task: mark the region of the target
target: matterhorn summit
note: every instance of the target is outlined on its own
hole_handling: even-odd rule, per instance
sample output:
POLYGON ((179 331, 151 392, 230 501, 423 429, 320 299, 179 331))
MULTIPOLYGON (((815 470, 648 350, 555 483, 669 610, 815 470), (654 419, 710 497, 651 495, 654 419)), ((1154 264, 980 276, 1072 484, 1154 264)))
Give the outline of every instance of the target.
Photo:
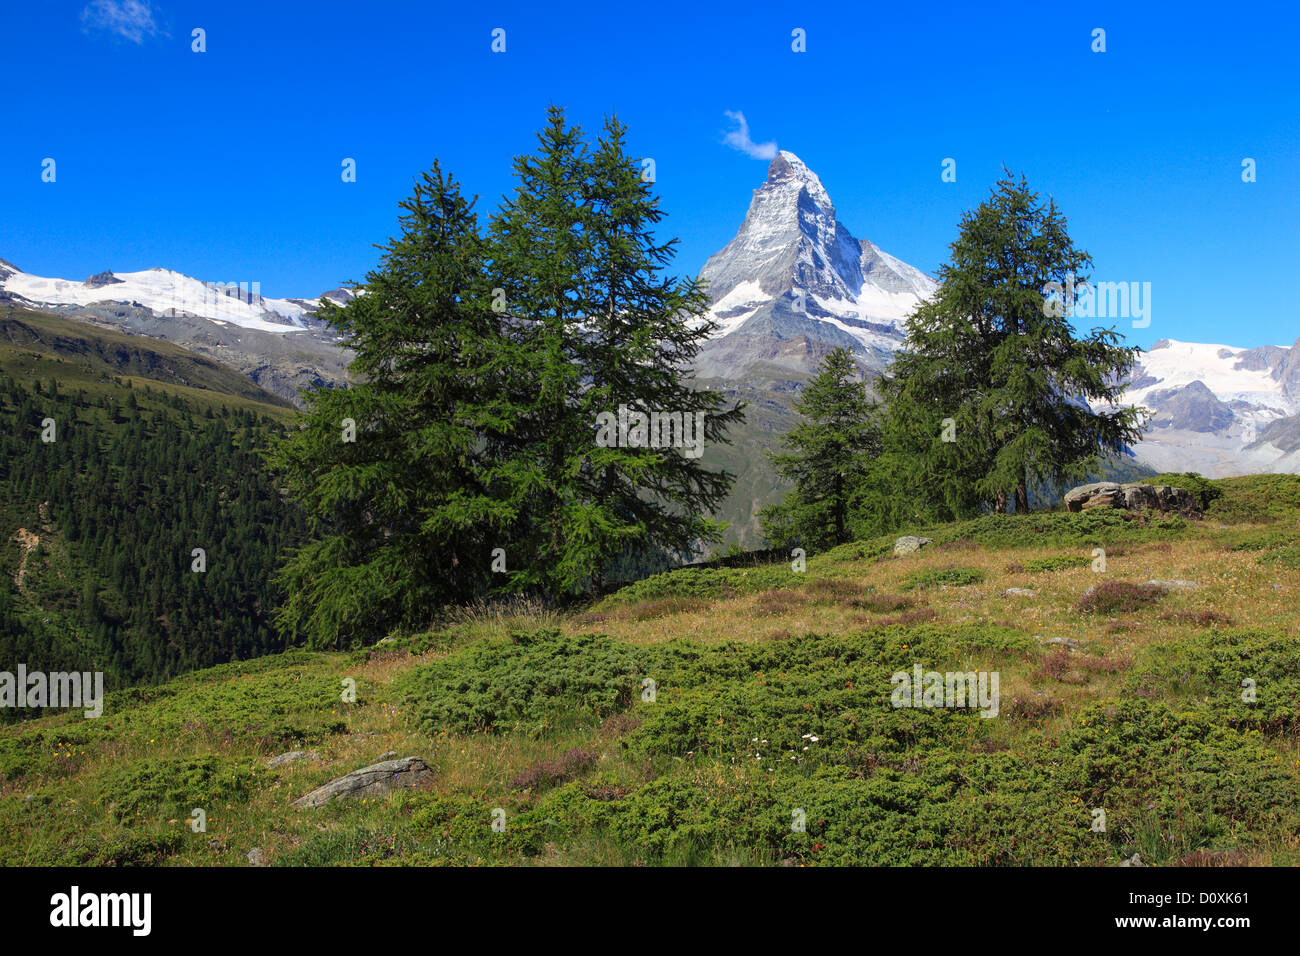
POLYGON ((711 297, 710 314, 719 327, 696 361, 697 372, 704 377, 752 380, 754 371, 764 378, 790 373, 796 379, 813 370, 827 352, 841 345, 856 350, 865 366, 881 369, 905 336, 905 320, 920 302, 934 293, 936 282, 921 271, 881 251, 869 241, 856 239, 838 219, 831 198, 815 172, 792 152, 782 150, 771 160, 766 181, 755 190, 744 222, 731 242, 708 260, 701 274, 711 297))

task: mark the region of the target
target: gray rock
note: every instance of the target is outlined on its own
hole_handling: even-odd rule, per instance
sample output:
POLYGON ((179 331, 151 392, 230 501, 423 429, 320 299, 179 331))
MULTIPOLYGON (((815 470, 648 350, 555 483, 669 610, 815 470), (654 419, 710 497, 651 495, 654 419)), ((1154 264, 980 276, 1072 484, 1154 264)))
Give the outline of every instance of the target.
POLYGON ((1139 867, 1144 866, 1139 853, 1134 853, 1132 857, 1124 860, 1120 864, 1121 867, 1139 867))
POLYGON ((304 751, 292 751, 272 757, 266 761, 267 768, 273 768, 303 760, 318 760, 319 756, 316 752, 304 751))
POLYGON ((895 554, 909 554, 914 553, 920 550, 925 546, 931 543, 932 539, 909 535, 900 537, 896 541, 893 550, 895 554))
POLYGON ((1102 506, 1121 507, 1124 499, 1123 486, 1116 482, 1096 482, 1075 487, 1065 493, 1064 502, 1070 512, 1077 512, 1088 508, 1102 506))
POLYGON ((1060 637, 1053 637, 1045 640, 1043 643, 1051 645, 1059 645, 1066 646, 1070 648, 1076 648, 1080 646, 1081 642, 1076 639, 1060 637))
POLYGON ((262 867, 266 866, 264 851, 259 847, 255 847, 248 852, 247 859, 250 866, 257 867, 262 867))
POLYGON ((1200 514, 1199 502, 1191 493, 1183 489, 1170 486, 1135 483, 1123 484, 1115 482, 1096 482, 1075 487, 1066 492, 1063 499, 1068 511, 1075 512, 1101 507, 1131 510, 1150 510, 1177 513, 1192 516, 1200 514))
POLYGON ((1183 579, 1171 579, 1165 580, 1153 579, 1145 582, 1145 584, 1158 586, 1170 590, 1187 590, 1199 588, 1199 583, 1195 581, 1183 579))
POLYGON ((381 755, 380 754, 379 761, 387 760, 392 758, 396 758, 398 752, 394 751, 388 751, 381 755))
POLYGON ((1163 512, 1176 512, 1180 514, 1195 515, 1200 513, 1199 502, 1192 494, 1184 489, 1170 486, 1135 483, 1124 485, 1125 507, 1130 510, 1157 510, 1163 512))
POLYGON ((1004 596, 1015 596, 1034 597, 1037 592, 1032 589, 1012 587, 1000 592, 1004 596))
POLYGON ((411 756, 397 760, 384 761, 352 772, 326 783, 293 802, 292 806, 297 809, 308 809, 320 807, 334 799, 378 798, 386 795, 397 789, 416 786, 433 779, 433 772, 420 757, 411 756))
POLYGON ((108 270, 89 277, 83 283, 86 287, 97 288, 112 284, 122 284, 123 280, 117 278, 108 270))

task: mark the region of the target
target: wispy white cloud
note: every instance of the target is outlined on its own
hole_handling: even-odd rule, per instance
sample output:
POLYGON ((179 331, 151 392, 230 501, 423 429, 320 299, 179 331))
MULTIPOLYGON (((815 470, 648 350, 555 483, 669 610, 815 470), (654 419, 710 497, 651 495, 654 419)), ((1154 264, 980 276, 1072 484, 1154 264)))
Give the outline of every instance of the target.
POLYGON ((81 12, 81 22, 85 31, 103 30, 138 44, 142 44, 146 38, 164 34, 154 19, 154 13, 147 0, 93 0, 81 12))
POLYGON ((726 133, 723 140, 726 145, 743 152, 752 158, 770 160, 775 157, 777 150, 777 145, 775 141, 764 143, 755 143, 751 138, 748 124, 742 111, 724 111, 727 117, 736 124, 736 128, 726 133))

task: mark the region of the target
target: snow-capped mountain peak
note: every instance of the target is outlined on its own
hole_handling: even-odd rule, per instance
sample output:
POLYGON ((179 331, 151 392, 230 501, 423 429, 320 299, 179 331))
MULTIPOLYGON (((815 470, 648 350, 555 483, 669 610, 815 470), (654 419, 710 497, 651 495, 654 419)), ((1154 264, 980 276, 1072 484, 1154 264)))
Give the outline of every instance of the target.
POLYGON ((937 287, 923 272, 883 252, 869 241, 856 239, 837 217, 832 200, 817 174, 793 152, 782 150, 771 161, 765 182, 754 191, 746 217, 732 241, 707 261, 701 275, 712 297, 710 315, 719 328, 695 365, 702 374, 736 378, 752 362, 781 366, 800 373, 809 371, 829 349, 843 344, 862 354, 864 363, 878 369, 903 338, 905 318, 937 287), (794 340, 803 341, 805 349, 790 346, 794 340))
POLYGON ((770 187, 769 194, 790 197, 797 203, 800 193, 806 193, 808 201, 818 208, 827 211, 833 218, 834 210, 828 194, 816 173, 792 152, 782 150, 774 157, 769 166, 766 184, 758 192, 762 192, 763 188, 770 187))

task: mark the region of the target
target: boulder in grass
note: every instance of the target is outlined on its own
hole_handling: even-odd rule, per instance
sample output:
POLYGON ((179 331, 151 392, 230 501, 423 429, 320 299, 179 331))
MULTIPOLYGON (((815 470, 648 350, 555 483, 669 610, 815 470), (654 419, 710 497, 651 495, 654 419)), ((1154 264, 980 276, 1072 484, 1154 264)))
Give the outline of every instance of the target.
POLYGON ((1193 580, 1181 579, 1153 579, 1144 583, 1146 584, 1161 587, 1167 590, 1190 590, 1199 588, 1199 583, 1193 580))
POLYGON ((1043 643, 1049 645, 1059 645, 1073 649, 1079 647, 1081 642, 1077 639, 1061 637, 1053 637, 1045 640, 1043 643))
POLYGON ((357 770, 326 783, 293 802, 293 807, 297 809, 310 809, 322 806, 334 799, 380 798, 397 789, 416 786, 433 779, 433 772, 421 758, 412 756, 400 759, 385 761, 357 770))
POLYGON ((1201 509, 1197 498, 1190 492, 1184 489, 1172 486, 1135 483, 1123 486, 1125 498, 1125 507, 1129 510, 1155 510, 1190 515, 1199 514, 1201 509))
POLYGON ((896 540, 893 550, 895 554, 909 554, 914 553, 920 550, 925 546, 931 543, 932 539, 910 535, 900 537, 896 540))
POLYGON ((266 761, 267 768, 274 768, 288 764, 294 763, 300 760, 316 760, 320 758, 317 753, 313 751, 292 751, 272 757, 266 761))
POLYGON ((1096 482, 1075 487, 1065 493, 1064 501, 1069 511, 1077 512, 1098 507, 1125 507, 1125 499, 1122 485, 1116 482, 1096 482))

